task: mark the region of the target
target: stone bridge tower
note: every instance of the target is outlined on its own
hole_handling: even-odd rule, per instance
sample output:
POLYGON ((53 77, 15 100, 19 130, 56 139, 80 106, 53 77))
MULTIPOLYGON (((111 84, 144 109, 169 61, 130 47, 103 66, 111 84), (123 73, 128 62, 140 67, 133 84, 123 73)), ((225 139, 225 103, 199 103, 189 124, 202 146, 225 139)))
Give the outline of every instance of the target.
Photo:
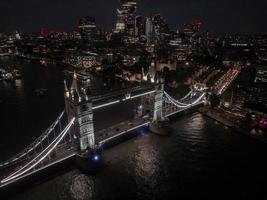
POLYGON ((74 72, 71 88, 69 90, 65 81, 65 105, 67 114, 69 119, 75 118, 75 122, 73 128, 69 131, 71 131, 71 136, 74 137, 74 134, 78 139, 79 145, 81 153, 90 148, 91 149, 95 149, 95 137, 94 132, 93 113, 92 102, 89 98, 90 93, 89 86, 89 78, 82 79, 78 79, 76 73, 74 72))
POLYGON ((162 114, 163 108, 163 103, 164 87, 164 83, 160 83, 159 85, 156 85, 155 99, 154 104, 153 121, 153 122, 157 122, 162 120, 163 118, 162 114))

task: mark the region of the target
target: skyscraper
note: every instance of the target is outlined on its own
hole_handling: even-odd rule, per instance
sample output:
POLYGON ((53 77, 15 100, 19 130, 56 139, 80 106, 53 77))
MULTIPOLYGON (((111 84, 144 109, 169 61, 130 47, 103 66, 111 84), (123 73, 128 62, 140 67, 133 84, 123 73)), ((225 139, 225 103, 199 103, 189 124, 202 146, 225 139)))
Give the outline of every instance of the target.
POLYGON ((155 14, 153 17, 154 33, 157 40, 163 40, 168 33, 169 35, 169 29, 168 24, 167 24, 165 19, 159 14, 155 14))
POLYGON ((142 17, 143 16, 139 15, 135 17, 135 36, 140 37, 143 33, 144 28, 143 30, 143 24, 142 17))
POLYGON ((118 9, 117 10, 117 20, 116 27, 114 32, 117 33, 124 33, 126 32, 127 34, 134 35, 135 31, 135 16, 137 8, 137 4, 135 0, 120 0, 120 4, 118 9))
POLYGON ((148 43, 152 42, 154 37, 154 27, 153 23, 152 18, 148 17, 146 18, 145 27, 145 32, 146 38, 148 43))
POLYGON ((198 33, 200 31, 201 27, 201 23, 199 22, 192 22, 194 23, 185 24, 184 27, 183 32, 186 36, 191 37, 198 33))
POLYGON ((79 28, 82 40, 86 43, 90 43, 94 41, 96 38, 97 32, 96 27, 95 18, 87 16, 88 17, 81 18, 79 21, 79 23, 78 28, 79 28))

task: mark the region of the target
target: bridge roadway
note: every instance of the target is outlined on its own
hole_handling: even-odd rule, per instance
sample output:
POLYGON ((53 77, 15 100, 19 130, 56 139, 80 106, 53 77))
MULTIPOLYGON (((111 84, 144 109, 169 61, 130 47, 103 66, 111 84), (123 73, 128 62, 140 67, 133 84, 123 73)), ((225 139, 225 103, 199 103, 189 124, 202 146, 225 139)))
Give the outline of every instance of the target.
POLYGON ((229 69, 226 74, 225 74, 216 82, 214 87, 213 89, 214 93, 218 95, 222 95, 228 88, 233 81, 234 81, 241 71, 239 71, 241 70, 234 67, 230 69, 229 69))
MULTIPOLYGON (((133 131, 137 129, 145 126, 149 126, 152 120, 152 117, 147 116, 149 115, 146 115, 130 120, 125 121, 112 126, 105 129, 103 129, 95 133, 96 137, 96 143, 100 145, 100 146, 107 142, 112 140, 128 132, 133 131)), ((184 111, 188 109, 188 108, 177 109, 177 107, 169 106, 163 108, 163 116, 168 117, 184 111)), ((199 105, 203 103, 204 102, 200 102, 191 107, 194 107, 199 105)))

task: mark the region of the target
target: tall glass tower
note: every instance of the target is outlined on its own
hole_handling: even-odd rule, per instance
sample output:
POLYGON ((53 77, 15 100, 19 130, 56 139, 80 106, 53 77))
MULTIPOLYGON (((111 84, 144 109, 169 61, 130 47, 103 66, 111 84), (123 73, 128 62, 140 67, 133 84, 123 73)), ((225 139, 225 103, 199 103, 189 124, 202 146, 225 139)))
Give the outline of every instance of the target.
POLYGON ((117 10, 117 20, 116 27, 114 32, 117 33, 124 33, 126 32, 130 34, 134 34, 135 21, 135 17, 137 9, 137 4, 135 0, 120 0, 119 7, 117 10))
POLYGON ((78 28, 79 28, 82 40, 87 43, 91 43, 92 42, 96 39, 97 31, 95 20, 95 19, 96 18, 87 16, 80 19, 79 22, 78 28))

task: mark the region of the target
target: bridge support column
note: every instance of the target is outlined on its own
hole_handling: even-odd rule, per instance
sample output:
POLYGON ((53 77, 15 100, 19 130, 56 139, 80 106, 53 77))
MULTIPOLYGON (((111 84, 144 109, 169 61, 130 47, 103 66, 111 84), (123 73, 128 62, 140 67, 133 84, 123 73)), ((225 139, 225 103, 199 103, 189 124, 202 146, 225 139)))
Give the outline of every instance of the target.
POLYGON ((93 120, 93 115, 92 102, 86 102, 79 104, 75 104, 69 105, 68 109, 66 109, 68 114, 68 118, 70 119, 74 117, 75 117, 74 127, 70 130, 72 139, 78 139, 79 147, 81 152, 83 152, 87 150, 88 149, 94 149, 95 147, 94 125, 93 120))
POLYGON ((163 100, 164 88, 164 84, 159 84, 161 85, 157 85, 156 88, 155 99, 154 104, 153 121, 154 122, 161 121, 163 118, 162 114, 163 106, 163 100))
POLYGON ((78 108, 77 113, 76 124, 77 122, 78 135, 80 150, 83 151, 87 150, 88 148, 93 149, 95 148, 95 143, 94 128, 93 117, 92 102, 90 102, 82 105, 78 108))
POLYGON ((160 135, 168 135, 169 133, 169 123, 168 119, 165 119, 163 115, 163 105, 164 85, 162 82, 161 84, 156 86, 156 91, 154 99, 154 103, 153 116, 152 122, 150 124, 150 131, 153 133, 160 135))

